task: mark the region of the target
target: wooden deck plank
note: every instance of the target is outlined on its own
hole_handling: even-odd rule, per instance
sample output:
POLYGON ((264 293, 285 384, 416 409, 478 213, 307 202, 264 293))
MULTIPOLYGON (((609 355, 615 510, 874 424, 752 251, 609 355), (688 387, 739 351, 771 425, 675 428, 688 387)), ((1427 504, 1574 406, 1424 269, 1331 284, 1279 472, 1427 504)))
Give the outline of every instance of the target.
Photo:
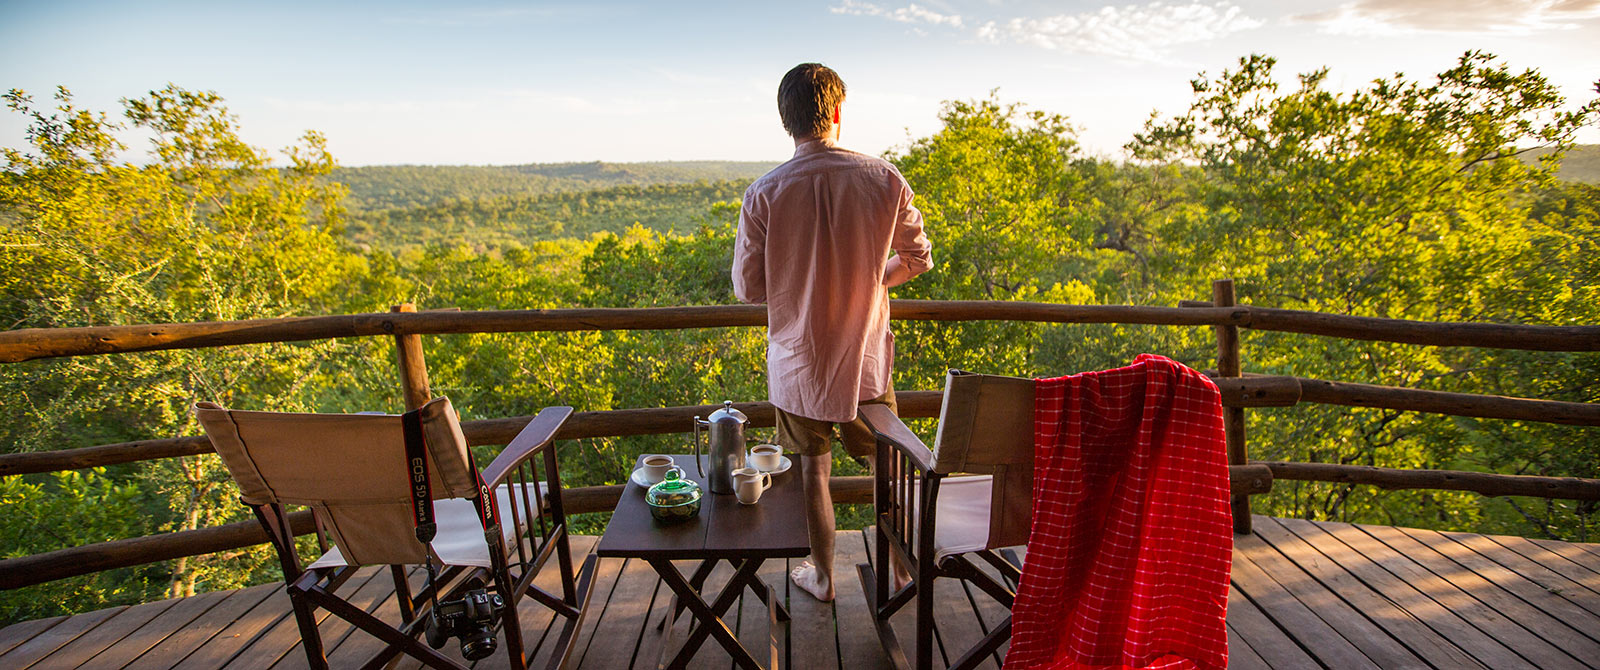
POLYGON ((1321 667, 1294 639, 1289 636, 1235 586, 1231 584, 1226 615, 1229 627, 1257 653, 1270 668, 1317 668, 1321 667))
MULTIPOLYGON (((552 610, 531 599, 525 599, 518 610, 523 627, 525 643, 530 651, 528 668, 543 668, 557 651, 554 647, 567 618, 558 619, 552 610)), ((597 546, 598 536, 571 536, 569 542, 575 581, 580 576, 584 563, 597 546)), ((535 578, 534 584, 553 594, 562 595, 559 560, 551 559, 535 578)), ((503 656, 498 655, 479 663, 479 667, 490 669, 506 667, 501 665, 503 656)), ((590 601, 591 607, 600 602, 596 591, 590 601)))
POLYGON ((1594 569, 1600 569, 1600 544, 1592 543, 1584 543, 1575 542, 1568 543, 1585 551, 1592 557, 1589 566, 1594 569))
MULTIPOLYGON (((1434 667, 1464 667, 1480 660, 1490 667, 1575 667, 1600 653, 1600 596, 1579 580, 1588 579, 1590 547, 1466 534, 1256 518, 1256 537, 1238 538, 1227 622, 1232 668, 1350 666, 1366 659, 1381 667, 1407 666, 1405 655, 1348 636, 1382 634, 1434 667), (1348 645, 1332 655, 1323 647, 1348 645)), ((298 634, 281 584, 99 611, 2 632, 15 640, 0 657, 0 667, 46 668, 147 666, 218 667, 304 666, 298 634)), ((785 573, 798 559, 764 564, 761 577, 790 607, 794 620, 779 633, 790 668, 888 667, 856 579, 838 579, 836 603, 818 603, 790 586, 785 573)), ((658 578, 641 563, 641 571, 622 565, 608 582, 599 580, 583 635, 584 668, 647 667, 659 638, 653 625, 668 600, 658 578)), ((998 605, 986 609, 987 596, 957 588, 944 594, 941 583, 936 603, 941 641, 951 656, 1005 613, 998 605)), ((767 632, 764 605, 748 594, 729 618, 751 649, 764 649, 767 632)), ((522 624, 535 668, 549 657, 552 615, 536 606, 522 624)), ((842 574, 868 559, 867 542, 858 532, 840 532, 837 561, 842 574)), ((372 570, 358 587, 354 578, 343 590, 370 588, 394 608, 387 572, 372 570)), ((348 634, 332 648, 335 664, 364 645, 382 646, 365 634, 348 634)), ((712 641, 692 665, 726 670, 731 659, 712 641)), ((594 537, 573 537, 577 564, 594 546, 594 537)), ((501 670, 505 658, 498 654, 476 665, 485 670, 501 670)), ((553 565, 536 580, 559 592, 553 565)), ((732 570, 725 566, 707 585, 717 591, 732 570)), ((446 649, 456 655, 454 640, 446 649)))
POLYGON ((1280 627, 1294 631, 1296 640, 1321 662, 1331 667, 1352 669, 1357 668, 1378 668, 1376 664, 1337 631, 1252 561, 1246 551, 1236 551, 1233 558, 1232 581, 1264 614, 1280 627))
POLYGON ((572 662, 575 667, 584 667, 597 629, 604 624, 612 606, 612 598, 625 560, 616 558, 599 559, 594 579, 595 594, 590 606, 599 605, 598 609, 592 610, 587 616, 582 629, 577 632, 578 637, 572 651, 572 662))
MULTIPOLYGON (((385 645, 376 638, 356 628, 352 624, 338 616, 326 616, 319 619, 318 630, 324 646, 324 652, 333 666, 363 662, 385 645)), ((394 580, 387 566, 374 566, 372 575, 363 583, 348 584, 341 591, 347 594, 347 602, 386 622, 393 623, 399 621, 399 605, 395 598, 394 580)), ((308 661, 296 627, 292 646, 272 666, 273 670, 302 670, 307 667, 308 661)), ((413 565, 407 576, 409 585, 415 593, 426 583, 425 570, 413 565)))
POLYGON ((1257 535, 1235 536, 1235 547, 1253 563, 1335 630, 1374 663, 1383 668, 1420 668, 1428 666, 1416 655, 1319 581, 1257 535))
MULTIPOLYGON (((961 585, 978 616, 978 627, 980 636, 986 634, 1010 616, 1010 610, 985 592, 970 583, 962 581, 961 585)), ((975 561, 980 570, 993 579, 1002 582, 1001 573, 984 561, 979 560, 975 561)), ((992 662, 999 665, 1009 647, 1009 641, 1000 644, 996 654, 991 655, 992 662)))
POLYGON ((1508 550, 1488 537, 1480 534, 1452 532, 1442 532, 1444 536, 1528 579, 1554 594, 1595 615, 1600 615, 1600 597, 1556 572, 1516 552, 1508 550))
POLYGON ((141 627, 121 639, 90 659, 87 664, 94 667, 121 668, 127 666, 164 639, 189 625, 214 606, 218 604, 232 592, 216 591, 183 598, 141 627))
MULTIPOLYGON (((654 601, 646 617, 646 624, 638 646, 638 654, 630 667, 636 670, 655 670, 657 660, 661 658, 661 645, 666 639, 666 631, 662 628, 673 593, 658 577, 656 588, 653 594, 654 601)), ((680 644, 687 630, 681 616, 674 627, 673 634, 680 644)), ((679 567, 680 571, 687 571, 692 575, 693 567, 692 563, 684 562, 679 567)))
POLYGON ((117 614, 77 637, 34 665, 33 668, 76 668, 84 666, 89 659, 146 624, 160 614, 183 599, 169 599, 161 601, 136 605, 123 609, 117 614))
POLYGON ((1473 572, 1457 564, 1396 528, 1379 526, 1361 526, 1362 530, 1415 561, 1460 590, 1501 614, 1514 625, 1518 625, 1573 658, 1579 667, 1593 667, 1594 662, 1600 662, 1600 644, 1473 572), (1593 659, 1586 663, 1582 659, 1593 659))
MULTIPOLYGON (((834 603, 824 603, 807 594, 788 579, 788 571, 800 565, 805 558, 788 559, 781 586, 788 594, 787 600, 792 619, 789 625, 789 668, 811 668, 819 670, 840 669, 839 642, 840 631, 836 628, 834 603)), ((853 576, 854 564, 846 565, 841 561, 835 565, 841 582, 836 585, 836 601, 844 597, 843 581, 853 576)), ((854 533, 850 531, 836 532, 836 545, 849 542, 854 533)))
POLYGON ((222 667, 240 651, 287 617, 292 617, 291 608, 287 592, 282 583, 274 584, 268 596, 248 612, 223 628, 204 645, 178 663, 172 670, 211 670, 222 667))
POLYGON ((67 617, 0 655, 0 668, 9 668, 15 670, 22 670, 43 659, 81 635, 123 611, 128 606, 119 606, 75 616, 67 617))
MULTIPOLYGON (((1333 532, 1339 524, 1321 523, 1290 519, 1280 519, 1280 523, 1357 577, 1370 588, 1382 594, 1489 668, 1530 668, 1535 667, 1492 636, 1475 627, 1414 585, 1382 567, 1380 560, 1393 561, 1398 555, 1390 551, 1380 551, 1370 546, 1352 546, 1338 539, 1333 532)), ((1357 531, 1359 537, 1371 538, 1357 531)))
POLYGON ((592 668, 629 668, 637 654, 640 641, 646 628, 657 586, 661 583, 660 577, 646 561, 639 559, 627 559, 622 565, 616 585, 604 610, 604 616, 592 630, 591 641, 582 659, 583 665, 592 668))
POLYGON ((1552 552, 1600 576, 1600 555, 1587 550, 1580 544, 1537 538, 1526 538, 1532 543, 1544 549, 1552 552))
MULTIPOLYGON (((293 651, 305 664, 304 654, 300 649, 300 632, 295 618, 291 615, 279 619, 260 635, 237 652, 224 667, 234 670, 265 670, 293 651)), ((364 568, 351 577, 344 585, 345 589, 358 589, 377 574, 377 568, 364 568)), ((318 611, 315 616, 319 622, 328 616, 327 611, 318 611)))
POLYGON ((1542 587, 1531 580, 1447 537, 1437 531, 1404 528, 1400 530, 1436 552, 1509 592, 1595 641, 1600 643, 1600 616, 1583 609, 1567 599, 1542 587))
POLYGON ((1495 542, 1507 548, 1585 588, 1596 597, 1600 597, 1600 574, 1590 570, 1568 559, 1563 555, 1536 544, 1525 538, 1509 536, 1484 536, 1490 538, 1495 542))
POLYGON ((867 543, 860 532, 850 531, 841 533, 836 537, 835 566, 835 591, 834 610, 838 634, 839 655, 841 666, 847 670, 863 669, 886 670, 892 667, 878 637, 859 579, 853 572, 858 564, 869 563, 867 543))
POLYGON ((1433 666, 1443 668, 1482 667, 1476 660, 1409 613, 1369 587, 1337 562, 1323 555, 1313 546, 1271 518, 1258 516, 1253 521, 1255 535, 1271 544, 1281 553, 1367 617, 1398 641, 1433 666))
MULTIPOLYGON (((771 651, 771 629, 768 623, 768 608, 751 590, 746 589, 735 609, 730 611, 730 615, 737 614, 737 626, 735 633, 740 642, 762 666, 767 666, 771 651)), ((768 586, 780 603, 784 601, 786 577, 786 559, 778 558, 764 561, 757 571, 757 579, 768 586)), ((784 664, 787 654, 788 625, 780 620, 776 632, 780 665, 784 664)))
POLYGON ((14 648, 26 642, 33 637, 67 620, 68 616, 58 616, 48 618, 19 622, 0 629, 0 655, 4 655, 14 648))
MULTIPOLYGON (((978 644, 982 637, 981 618, 965 588, 964 580, 952 579, 934 579, 934 619, 947 666, 978 644)), ((991 655, 976 667, 985 670, 1000 670, 991 655)))
POLYGON ((1233 670, 1271 670, 1271 668, 1230 626, 1227 631, 1229 656, 1228 661, 1228 669, 1233 670))
POLYGON ((198 649, 224 628, 249 612, 269 596, 273 590, 282 586, 267 584, 231 591, 222 601, 192 622, 173 632, 126 667, 130 670, 166 670, 198 649))

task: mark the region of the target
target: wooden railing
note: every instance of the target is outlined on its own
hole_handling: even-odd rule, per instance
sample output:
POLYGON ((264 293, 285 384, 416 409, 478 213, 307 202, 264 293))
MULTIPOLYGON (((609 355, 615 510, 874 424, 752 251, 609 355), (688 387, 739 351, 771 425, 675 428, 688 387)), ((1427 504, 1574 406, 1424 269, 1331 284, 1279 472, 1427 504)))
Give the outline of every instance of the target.
MULTIPOLYGON (((901 321, 1024 321, 1050 323, 1101 323, 1215 327, 1219 346, 1218 370, 1211 374, 1222 390, 1238 530, 1248 532, 1248 495, 1268 492, 1274 479, 1358 483, 1390 488, 1425 488, 1473 491, 1481 494, 1600 500, 1600 480, 1427 470, 1406 470, 1317 463, 1250 463, 1245 450, 1244 409, 1252 407, 1283 407, 1303 402, 1410 410, 1461 416, 1600 426, 1600 405, 1456 393, 1244 373, 1239 367, 1237 328, 1436 346, 1466 346, 1548 351, 1600 351, 1600 326, 1533 326, 1405 321, 1233 305, 1231 281, 1217 282, 1212 302, 1171 307, 1058 305, 1039 303, 970 301, 893 301, 891 318, 901 321)), ((421 334, 603 330, 654 330, 765 325, 766 311, 761 306, 709 306, 658 308, 415 312, 407 306, 385 313, 201 323, 16 330, 0 333, 0 364, 47 358, 364 336, 395 336, 401 364, 401 382, 409 407, 429 397, 421 334)), ((108 542, 0 561, 0 589, 10 589, 82 574, 250 546, 266 540, 254 521, 108 542)), ((190 436, 43 452, 0 455, 0 476, 68 470, 212 452, 206 437, 190 436)), ((706 415, 712 405, 579 412, 564 426, 556 439, 683 433, 694 415, 706 415)), ((532 417, 510 417, 465 422, 462 427, 471 444, 504 444, 532 417)), ((621 485, 567 488, 566 508, 573 513, 607 511, 616 504, 621 485)), ((938 416, 939 391, 909 391, 898 394, 901 415, 910 419, 938 416)), ((829 484, 837 504, 871 502, 870 481, 864 477, 837 477, 829 484)), ((773 425, 773 411, 767 402, 737 404, 757 427, 773 425)), ((296 528, 310 533, 309 516, 295 517, 296 528)))

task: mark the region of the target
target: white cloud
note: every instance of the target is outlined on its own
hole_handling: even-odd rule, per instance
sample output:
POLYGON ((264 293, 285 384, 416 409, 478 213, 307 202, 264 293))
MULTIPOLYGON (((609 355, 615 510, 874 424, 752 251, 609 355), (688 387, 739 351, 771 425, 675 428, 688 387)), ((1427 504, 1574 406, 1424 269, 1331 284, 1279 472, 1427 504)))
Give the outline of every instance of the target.
POLYGON ((1241 8, 1228 2, 1206 3, 1194 2, 1178 5, 1154 2, 1146 5, 1107 6, 1097 11, 1037 18, 1014 18, 1004 23, 988 22, 978 28, 976 36, 987 41, 1013 41, 1048 49, 1107 55, 1134 60, 1165 61, 1168 47, 1178 44, 1213 40, 1232 33, 1259 27, 1264 22, 1246 16, 1241 8))
POLYGON ((864 16, 875 16, 906 23, 925 23, 935 25, 946 25, 956 28, 964 27, 962 16, 941 14, 915 4, 896 9, 890 9, 870 3, 859 2, 855 0, 842 0, 842 4, 830 7, 831 13, 864 16))
POLYGON ((877 17, 903 22, 942 25, 968 30, 977 39, 989 42, 1017 42, 1047 49, 1106 55, 1133 60, 1164 61, 1169 47, 1176 44, 1217 39, 1231 33, 1260 27, 1264 22, 1246 16, 1241 8, 1226 1, 1173 4, 1155 2, 1145 5, 1106 6, 1097 11, 1032 18, 1021 17, 977 24, 958 15, 943 15, 913 4, 898 9, 852 0, 842 0, 842 4, 829 8, 833 13, 877 17))
POLYGON ((1357 36, 1397 36, 1430 33, 1467 33, 1525 35, 1545 31, 1578 29, 1581 22, 1600 19, 1600 0, 1359 0, 1343 5, 1334 10, 1290 17, 1291 22, 1313 24, 1323 33, 1357 36))

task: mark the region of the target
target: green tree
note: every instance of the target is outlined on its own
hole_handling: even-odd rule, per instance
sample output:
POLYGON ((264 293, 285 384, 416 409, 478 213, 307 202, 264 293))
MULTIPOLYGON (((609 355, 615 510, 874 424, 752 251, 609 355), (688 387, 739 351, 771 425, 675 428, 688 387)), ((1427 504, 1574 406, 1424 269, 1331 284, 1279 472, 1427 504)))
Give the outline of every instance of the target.
MULTIPOLYGON (((1532 216, 1532 207, 1579 128, 1594 121, 1600 102, 1567 109, 1559 91, 1536 71, 1513 72, 1484 53, 1470 52, 1429 83, 1397 75, 1350 94, 1325 90, 1326 69, 1302 75, 1298 89, 1282 94, 1271 75, 1275 60, 1260 55, 1241 59, 1238 69, 1194 80, 1195 100, 1187 113, 1171 119, 1153 118, 1129 146, 1139 158, 1153 165, 1194 164, 1203 178, 1193 186, 1193 206, 1179 207, 1152 224, 1150 254, 1165 272, 1168 289, 1203 295, 1209 279, 1230 276, 1240 281, 1241 300, 1252 304, 1396 318, 1535 323, 1595 323, 1600 317, 1593 294, 1592 258, 1576 255, 1593 235, 1571 220, 1532 216), (1533 149, 1547 150, 1543 160, 1530 166, 1517 156, 1533 149)), ((1514 438, 1481 422, 1376 410, 1354 411, 1323 407, 1261 413, 1251 437, 1258 457, 1406 467, 1541 470, 1533 460, 1512 465, 1513 443, 1546 444, 1544 436, 1518 428, 1514 438)), ((1588 357, 1543 357, 1538 365, 1522 354, 1322 340, 1308 347, 1304 337, 1261 334, 1246 340, 1246 365, 1254 371, 1481 392, 1487 385, 1518 396, 1556 388, 1581 389, 1593 384, 1561 372, 1591 367, 1588 357), (1515 359, 1516 381, 1496 372, 1515 359)), ((1267 499, 1276 513, 1405 523, 1475 525, 1492 506, 1470 494, 1410 493, 1378 494, 1347 486, 1293 486, 1267 499)), ((1591 476, 1600 452, 1582 448, 1589 466, 1562 474, 1591 476)), ((1559 524, 1571 533, 1583 522, 1567 514, 1559 524)))
MULTIPOLYGON (((320 181, 335 165, 315 132, 287 151, 288 166, 274 167, 267 153, 239 141, 236 122, 215 94, 169 87, 123 103, 127 125, 74 106, 68 90, 57 90, 55 109, 39 110, 28 95, 15 89, 4 96, 8 107, 29 119, 28 150, 7 148, 0 188, 0 316, 10 328, 227 320, 266 316, 347 311, 352 304, 340 287, 364 272, 365 261, 343 249, 339 227, 339 187, 320 181), (123 163, 118 133, 130 130, 148 134, 152 146, 147 164, 123 163)), ((323 388, 336 385, 345 344, 324 342, 40 361, 0 367, 0 390, 15 421, 0 428, 0 450, 18 452, 196 434, 189 407, 200 399, 288 408, 316 406, 323 388)), ((214 455, 143 462, 58 480, 39 490, 54 496, 100 490, 115 492, 118 503, 105 512, 136 507, 140 513, 117 516, 128 524, 122 536, 214 525, 242 517, 214 455)), ((206 581, 211 587, 242 584, 259 561, 257 557, 235 555, 180 561, 165 575, 163 565, 141 570, 138 580, 182 596, 206 581)), ((140 600, 152 594, 135 590, 83 588, 92 579, 61 582, 4 594, 0 609, 36 613, 140 600)), ((30 553, 111 538, 81 528, 70 516, 51 516, 59 528, 34 534, 30 553)), ((21 496, 8 497, 0 522, 19 529, 32 516, 19 510, 21 496)), ((34 485, 49 478, 28 477, 16 486, 34 485)))

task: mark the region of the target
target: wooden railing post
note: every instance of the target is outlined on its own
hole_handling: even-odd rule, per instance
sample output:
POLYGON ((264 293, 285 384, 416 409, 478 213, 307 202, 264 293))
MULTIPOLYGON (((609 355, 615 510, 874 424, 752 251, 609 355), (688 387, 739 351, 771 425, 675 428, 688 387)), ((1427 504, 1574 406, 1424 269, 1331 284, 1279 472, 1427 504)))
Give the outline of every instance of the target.
MULTIPOLYGON (((1218 348, 1218 360, 1217 367, 1219 377, 1240 377, 1242 373, 1237 325, 1215 325, 1218 348)), ((1245 465, 1247 461, 1244 412, 1243 407, 1223 407, 1223 413, 1226 445, 1230 465, 1245 465)), ((1232 496, 1232 511, 1234 532, 1238 534, 1248 534, 1252 532, 1252 521, 1248 495, 1240 493, 1232 496)), ((1213 281, 1213 297, 1212 304, 1216 307, 1233 307, 1236 303, 1235 289, 1233 279, 1213 281)))
MULTIPOLYGON (((407 411, 419 408, 432 399, 428 374, 419 334, 399 334, 395 336, 404 402, 407 411)), ((409 313, 416 312, 416 306, 410 302, 391 307, 391 312, 400 313, 409 313)))

